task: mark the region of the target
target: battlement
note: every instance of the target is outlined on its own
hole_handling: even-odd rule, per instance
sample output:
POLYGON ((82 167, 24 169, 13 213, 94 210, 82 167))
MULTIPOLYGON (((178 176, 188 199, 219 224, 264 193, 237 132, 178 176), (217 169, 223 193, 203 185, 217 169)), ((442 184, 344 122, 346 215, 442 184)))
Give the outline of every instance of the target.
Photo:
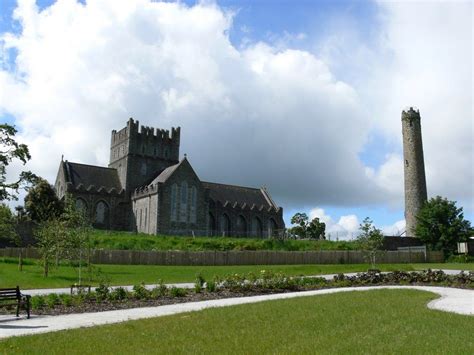
POLYGON ((171 136, 169 130, 162 129, 141 125, 140 127, 139 121, 134 121, 134 119, 130 118, 127 123, 125 127, 118 131, 116 130, 112 130, 112 145, 122 142, 122 141, 135 138, 135 139, 146 138, 147 140, 160 141, 170 141, 176 144, 179 144, 180 136, 180 127, 172 127, 171 132, 171 136))
POLYGON ((411 107, 408 108, 410 109, 406 109, 402 111, 402 120, 407 120, 420 119, 420 114, 418 109, 411 107))

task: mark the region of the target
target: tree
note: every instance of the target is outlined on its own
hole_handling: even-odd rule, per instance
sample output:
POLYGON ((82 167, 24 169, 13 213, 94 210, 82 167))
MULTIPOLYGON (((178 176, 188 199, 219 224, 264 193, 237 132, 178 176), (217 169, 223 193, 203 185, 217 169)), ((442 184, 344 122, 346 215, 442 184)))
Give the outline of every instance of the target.
POLYGON ((325 239, 325 230, 326 226, 324 222, 320 222, 320 219, 316 217, 311 221, 309 221, 309 217, 304 213, 297 213, 291 218, 291 223, 295 226, 290 229, 290 233, 302 238, 325 239))
POLYGON ((35 231, 35 236, 38 242, 37 246, 40 254, 43 267, 43 276, 48 277, 51 264, 56 259, 57 262, 61 253, 61 247, 62 243, 66 238, 66 232, 63 221, 58 218, 53 218, 40 222, 35 231))
POLYGON ((37 177, 29 171, 22 171, 19 175, 17 179, 12 182, 7 182, 6 176, 7 172, 7 166, 15 160, 19 160, 24 165, 31 157, 27 145, 16 142, 14 137, 17 132, 16 127, 6 124, 0 124, 0 201, 11 200, 16 200, 18 199, 16 195, 20 189, 25 188, 31 183, 35 182, 37 177))
POLYGON ((291 219, 291 224, 297 226, 292 227, 290 231, 291 231, 291 233, 301 238, 306 238, 307 231, 308 217, 305 213, 296 213, 291 219))
POLYGON ((310 238, 315 239, 325 239, 325 230, 326 226, 324 222, 320 222, 320 218, 316 217, 308 224, 307 228, 307 232, 310 238))
POLYGON ((417 222, 415 229, 415 236, 422 240, 433 250, 442 250, 446 257, 456 251, 458 242, 466 241, 473 232, 470 222, 464 219, 462 207, 456 208, 456 201, 449 201, 445 198, 438 196, 427 201, 416 216, 417 222))
POLYGON ((372 269, 376 268, 375 267, 376 257, 380 251, 383 245, 384 237, 381 231, 373 226, 373 221, 367 216, 359 227, 360 232, 361 232, 357 238, 357 240, 360 249, 364 251, 371 264, 372 269))
POLYGON ((78 282, 80 286, 82 282, 82 269, 83 259, 86 258, 86 265, 88 266, 89 276, 91 276, 91 244, 90 235, 92 231, 92 228, 88 219, 83 210, 77 208, 74 200, 70 195, 66 195, 64 212, 61 217, 65 224, 66 232, 66 238, 64 248, 67 259, 78 261, 78 282))
POLYGON ((0 204, 0 238, 5 239, 9 241, 13 241, 15 244, 18 237, 15 226, 16 225, 14 216, 8 206, 4 204, 0 204))
POLYGON ((36 182, 28 192, 25 198, 25 209, 28 215, 33 221, 41 223, 50 219, 56 219, 63 213, 64 207, 63 202, 59 200, 52 186, 45 180, 39 177, 36 182))

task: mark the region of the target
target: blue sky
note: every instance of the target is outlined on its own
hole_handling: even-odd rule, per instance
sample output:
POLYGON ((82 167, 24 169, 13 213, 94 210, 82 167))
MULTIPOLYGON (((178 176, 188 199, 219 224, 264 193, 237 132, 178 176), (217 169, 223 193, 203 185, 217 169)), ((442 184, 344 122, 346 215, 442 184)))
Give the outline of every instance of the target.
MULTIPOLYGON (((382 183, 401 178, 399 172, 392 176, 393 162, 402 155, 399 132, 399 117, 390 117, 391 123, 387 123, 386 112, 399 112, 405 107, 391 107, 385 112, 377 97, 385 90, 383 83, 397 83, 410 73, 410 66, 426 66, 423 62, 405 65, 404 53, 397 52, 402 42, 397 38, 399 27, 396 21, 405 21, 405 15, 417 9, 395 5, 389 5, 365 1, 235 1, 222 0, 215 3, 221 13, 233 13, 232 25, 227 29, 231 45, 242 54, 249 53, 259 43, 266 43, 274 53, 284 53, 288 50, 298 50, 320 60, 328 70, 334 83, 340 82, 350 87, 359 103, 357 107, 361 111, 353 115, 366 117, 367 131, 364 137, 360 137, 356 152, 346 151, 348 155, 355 154, 363 166, 357 174, 363 174, 365 168, 373 169, 374 178, 382 183)), ((370 216, 378 226, 390 226, 403 219, 403 200, 395 190, 399 184, 385 192, 363 199, 364 193, 348 198, 337 196, 337 188, 332 192, 334 199, 329 198, 322 193, 316 194, 323 202, 301 198, 293 201, 280 192, 276 181, 273 196, 285 202, 285 219, 288 223, 292 214, 303 210, 309 212, 319 207, 336 224, 340 217, 355 215, 360 223, 365 216, 370 216)), ((0 4, 0 34, 8 32, 21 35, 22 26, 11 18, 17 2, 13 0, 2 0, 0 4)), ((0 101, 0 110, 3 122, 16 123, 21 131, 32 121, 23 112, 21 121, 11 109, 2 108, 0 101)), ((433 184, 433 192, 446 195, 452 199, 458 199, 450 188, 444 187, 440 177, 433 184)), ((11 47, 8 72, 13 73, 16 49, 11 47)), ((37 0, 37 6, 42 10, 54 4, 55 0, 37 0)), ((468 197, 464 202, 467 206, 467 216, 472 219, 472 198, 468 197)), ((436 139, 436 132, 426 131, 423 137, 429 141, 436 139)), ((377 189, 361 185, 367 196, 377 189)), ((426 16, 426 29, 430 29, 432 19, 426 16)), ((195 5, 196 1, 182 1, 190 7, 195 5)), ((407 105, 414 105, 404 98, 399 101, 407 105)), ((428 154, 435 155, 434 148, 428 147, 428 154)), ((226 179, 226 174, 208 178, 226 179)), ((315 177, 315 182, 325 178, 323 174, 315 177)), ((424 41, 426 36, 420 31, 420 38, 424 41)), ((83 159, 91 159, 90 155, 84 154, 83 159)), ((441 69, 439 83, 444 79, 441 69)), ((333 170, 338 166, 329 164, 329 168, 333 170)), ((99 152, 94 157, 101 161, 99 152)), ((466 120, 459 124, 467 127, 466 120)), ((203 2, 203 6, 209 6, 210 2, 203 2)), ((352 130, 347 123, 344 129, 352 130)), ((433 13, 439 10, 434 5, 433 13)), ((322 149, 315 149, 314 155, 322 149)), ((398 92, 399 88, 389 88, 398 92)), ((53 176, 54 172, 45 173, 53 176)), ((428 190, 431 191, 429 179, 428 190)), ((433 39, 434 47, 437 39, 433 39)))

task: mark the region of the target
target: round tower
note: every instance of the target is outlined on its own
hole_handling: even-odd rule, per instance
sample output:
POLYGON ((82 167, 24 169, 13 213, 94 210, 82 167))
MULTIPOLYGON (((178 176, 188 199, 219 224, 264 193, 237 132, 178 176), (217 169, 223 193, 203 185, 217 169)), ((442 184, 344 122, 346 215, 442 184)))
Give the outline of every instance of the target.
POLYGON ((419 211, 427 199, 427 193, 425 173, 422 140, 420 116, 419 111, 410 107, 408 111, 403 111, 401 116, 402 122, 403 147, 404 155, 404 179, 405 201, 406 236, 414 236, 414 229, 416 225, 416 216, 419 211))

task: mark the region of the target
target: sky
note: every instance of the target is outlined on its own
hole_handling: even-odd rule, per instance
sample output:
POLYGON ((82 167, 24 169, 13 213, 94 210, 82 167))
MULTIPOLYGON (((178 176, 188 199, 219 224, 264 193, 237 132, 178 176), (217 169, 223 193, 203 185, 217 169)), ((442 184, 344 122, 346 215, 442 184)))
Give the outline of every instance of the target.
MULTIPOLYGON (((168 129, 181 125, 181 155, 186 154, 201 180, 267 188, 276 202, 283 207, 286 225, 297 211, 324 220, 333 238, 344 239, 353 237, 363 219, 369 217, 388 234, 396 235, 405 230, 401 128, 401 111, 411 106, 420 110, 429 198, 439 195, 458 202, 472 222, 474 214, 474 149, 472 59, 473 7, 470 1, 396 2, 374 1, 197 1, 53 0, 0 0, 0 118, 18 128, 18 139, 29 146, 33 157, 26 167, 54 183, 61 155, 71 161, 101 165, 108 165, 110 130, 123 127, 130 116, 146 125, 168 129)), ((24 167, 14 165, 8 172, 12 177, 24 167)))

